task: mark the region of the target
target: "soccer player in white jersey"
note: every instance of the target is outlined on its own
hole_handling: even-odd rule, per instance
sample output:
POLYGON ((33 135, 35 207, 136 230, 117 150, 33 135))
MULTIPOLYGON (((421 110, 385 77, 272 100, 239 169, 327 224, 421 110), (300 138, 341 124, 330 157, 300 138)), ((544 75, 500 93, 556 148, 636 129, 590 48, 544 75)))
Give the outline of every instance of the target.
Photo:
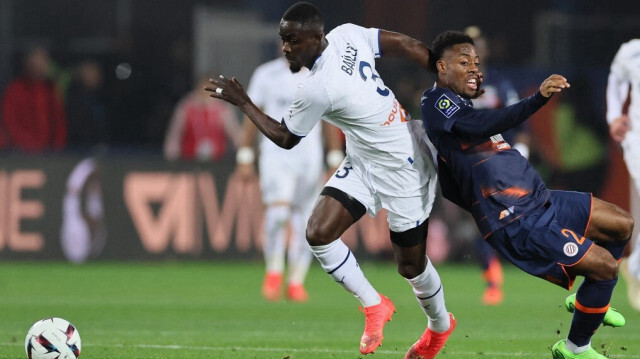
POLYGON ((361 302, 365 316, 365 329, 360 341, 360 353, 372 353, 382 342, 384 325, 395 311, 395 305, 385 296, 378 293, 364 275, 353 254, 339 237, 366 212, 373 216, 383 207, 387 210, 391 241, 399 274, 408 280, 419 303, 428 318, 427 329, 406 354, 405 358, 434 358, 456 326, 456 320, 446 309, 442 284, 437 272, 425 254, 428 218, 435 197, 436 171, 426 144, 427 140, 420 121, 411 120, 390 89, 386 87, 375 68, 375 59, 383 55, 408 58, 428 70, 430 50, 420 41, 399 33, 347 24, 339 26, 325 36, 323 15, 310 3, 296 3, 284 13, 279 28, 283 51, 292 72, 298 72, 305 66, 311 72, 298 88, 293 102, 281 120, 270 118, 254 104, 236 78, 217 77, 210 80, 211 85, 205 88, 212 97, 225 100, 239 107, 267 138, 283 148, 293 148, 322 119, 340 128, 346 137, 346 156, 340 168, 325 185, 308 221, 306 236, 312 252, 328 274, 361 302))
MULTIPOLYGON (((612 139, 620 143, 623 149, 624 159, 632 181, 632 214, 636 222, 640 222, 640 207, 638 195, 640 191, 640 39, 633 39, 621 45, 611 65, 606 95, 607 101, 607 113, 606 117, 612 139), (628 97, 630 84, 631 86, 631 99, 628 109, 628 114, 623 113, 623 108, 628 97)), ((628 298, 631 305, 635 310, 640 311, 640 253, 639 242, 637 233, 631 245, 632 250, 628 258, 624 258, 621 264, 621 271, 627 282, 628 298)))
MULTIPOLYGON (((263 296, 270 301, 276 301, 282 299, 282 285, 284 280, 285 262, 287 267, 286 290, 286 299, 295 302, 305 302, 309 297, 303 285, 311 261, 312 255, 305 238, 306 223, 324 182, 323 149, 322 131, 325 135, 327 149, 327 165, 334 170, 340 165, 344 157, 337 128, 329 125, 321 131, 321 127, 315 127, 300 144, 290 150, 282 149, 264 136, 260 136, 259 153, 260 186, 265 207, 265 238, 263 249, 266 271, 262 289, 263 296)), ((253 102, 272 118, 282 118, 294 97, 297 86, 308 74, 307 68, 292 74, 285 58, 281 56, 257 67, 250 80, 247 92, 253 102)), ((255 178, 254 162, 255 154, 253 148, 259 133, 251 120, 244 118, 242 147, 237 151, 237 169, 243 179, 255 178)))

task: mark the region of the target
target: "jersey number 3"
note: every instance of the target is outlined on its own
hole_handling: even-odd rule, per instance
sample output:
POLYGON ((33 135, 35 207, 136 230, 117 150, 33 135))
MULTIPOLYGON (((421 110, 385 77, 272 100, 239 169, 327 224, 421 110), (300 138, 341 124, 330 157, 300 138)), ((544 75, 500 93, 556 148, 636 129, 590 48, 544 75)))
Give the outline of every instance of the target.
POLYGON ((364 81, 368 80, 367 74, 365 74, 365 69, 368 68, 370 73, 371 78, 377 85, 377 92, 382 96, 388 96, 390 92, 388 88, 385 87, 381 79, 378 74, 374 71, 372 67, 368 62, 364 61, 360 61, 359 66, 359 73, 361 77, 364 81), (384 86, 381 89, 380 85, 384 86))

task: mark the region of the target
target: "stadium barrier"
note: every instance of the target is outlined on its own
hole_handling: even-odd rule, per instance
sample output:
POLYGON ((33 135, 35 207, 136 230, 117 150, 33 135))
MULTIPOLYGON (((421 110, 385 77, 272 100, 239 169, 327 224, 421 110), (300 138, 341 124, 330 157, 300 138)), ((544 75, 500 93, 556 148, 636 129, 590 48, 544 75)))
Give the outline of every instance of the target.
MULTIPOLYGON (((240 179, 234 172, 235 163, 229 158, 219 162, 168 162, 161 158, 152 156, 112 156, 89 158, 65 155, 21 156, 3 156, 0 168, 0 260, 56 259, 83 262, 89 260, 136 260, 259 258, 263 239, 263 207, 257 179, 246 181, 240 179)), ((366 257, 386 257, 390 255, 390 244, 385 212, 374 219, 366 216, 341 237, 353 250, 366 257)))

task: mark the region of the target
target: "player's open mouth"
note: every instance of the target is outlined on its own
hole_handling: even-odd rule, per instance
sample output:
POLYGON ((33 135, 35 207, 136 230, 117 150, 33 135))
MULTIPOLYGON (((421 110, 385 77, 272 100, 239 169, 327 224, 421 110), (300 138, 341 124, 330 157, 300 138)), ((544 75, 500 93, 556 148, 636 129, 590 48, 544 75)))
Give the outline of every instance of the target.
POLYGON ((475 78, 471 78, 473 79, 470 79, 466 82, 467 86, 468 87, 473 90, 477 90, 478 85, 477 84, 477 79, 475 78))

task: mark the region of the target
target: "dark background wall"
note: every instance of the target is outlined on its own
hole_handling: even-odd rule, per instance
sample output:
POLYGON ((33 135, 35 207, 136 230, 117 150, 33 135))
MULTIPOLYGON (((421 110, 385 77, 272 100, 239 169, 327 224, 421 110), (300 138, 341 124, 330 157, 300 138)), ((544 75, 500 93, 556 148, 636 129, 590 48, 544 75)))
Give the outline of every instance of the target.
MULTIPOLYGON (((267 23, 277 23, 281 15, 294 1, 286 0, 247 0, 241 1, 205 0, 0 0, 0 90, 20 71, 21 55, 34 44, 45 44, 60 67, 70 66, 85 57, 97 58, 104 66, 112 103, 111 144, 122 147, 141 147, 154 150, 160 145, 172 106, 192 85, 194 10, 197 6, 206 6, 223 11, 234 11, 255 14, 267 23), (127 84, 118 83, 113 74, 116 65, 121 62, 135 63, 138 70, 127 84)), ((565 1, 555 0, 527 1, 493 0, 489 1, 455 0, 441 1, 386 0, 314 1, 326 16, 327 31, 345 21, 403 32, 429 43, 438 32, 448 29, 462 29, 470 25, 478 25, 493 42, 492 65, 507 67, 531 67, 552 66, 559 68, 581 66, 607 68, 619 44, 640 33, 640 8, 635 1, 565 1)), ((397 79, 416 70, 403 63, 389 61, 381 65, 386 80, 392 87, 397 79)))

